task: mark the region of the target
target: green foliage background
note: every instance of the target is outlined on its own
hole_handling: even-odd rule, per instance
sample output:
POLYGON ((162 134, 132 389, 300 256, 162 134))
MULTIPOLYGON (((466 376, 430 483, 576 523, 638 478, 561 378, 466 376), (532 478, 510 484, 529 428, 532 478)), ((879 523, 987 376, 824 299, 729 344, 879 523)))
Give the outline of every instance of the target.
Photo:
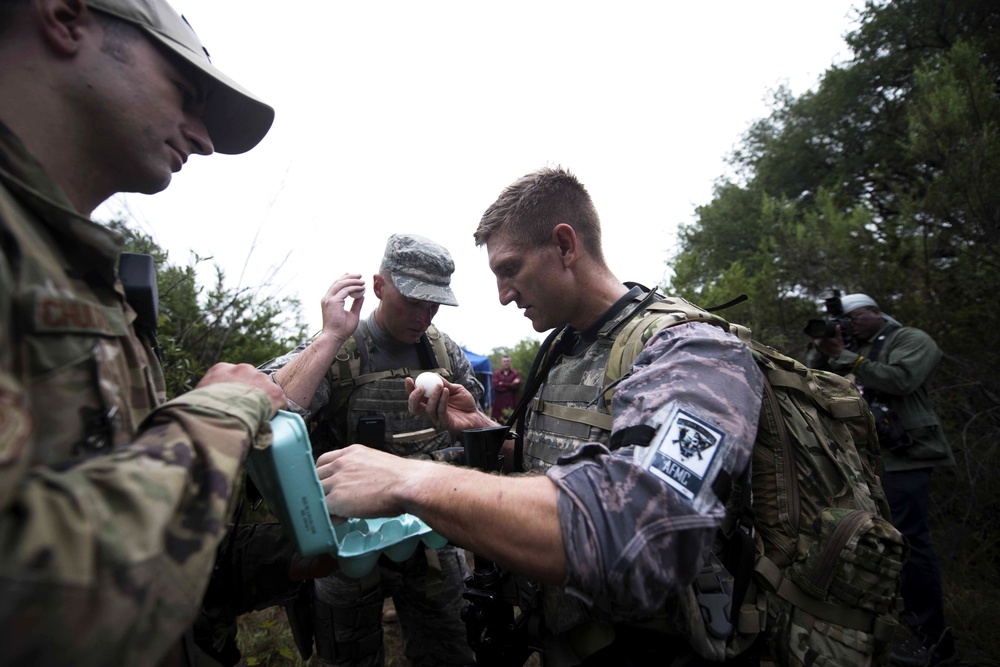
POLYGON ((745 292, 751 299, 723 313, 728 319, 752 326, 756 338, 803 360, 808 340, 801 332, 807 318, 821 316, 822 297, 831 289, 867 293, 900 322, 929 332, 946 354, 933 380, 932 392, 959 461, 956 471, 936 477, 932 512, 934 538, 945 573, 947 616, 956 627, 962 651, 977 664, 998 664, 1000 649, 991 621, 1000 614, 1000 485, 998 447, 1000 440, 1000 351, 996 344, 1000 313, 995 306, 1000 282, 1000 2, 981 0, 897 0, 866 3, 857 27, 846 39, 854 57, 826 72, 817 89, 795 98, 784 88, 775 92, 771 115, 753 124, 732 156, 733 176, 718 179, 711 202, 697 209, 694 222, 682 228, 667 291, 710 307, 745 292))
MULTIPOLYGON (((750 299, 722 313, 730 320, 751 326, 756 338, 802 360, 808 343, 801 330, 807 319, 821 316, 822 299, 830 289, 869 294, 902 323, 928 331, 946 354, 933 380, 932 393, 956 453, 958 468, 936 477, 932 507, 934 539, 945 576, 946 614, 956 629, 964 664, 1000 664, 1000 645, 991 621, 1000 616, 1000 375, 1000 310, 995 306, 1000 287, 1000 4, 994 0, 878 0, 866 3, 846 40, 853 57, 827 71, 816 89, 796 97, 783 87, 774 92, 770 115, 753 123, 730 158, 732 173, 716 181, 711 201, 696 209, 694 220, 681 228, 666 290, 706 306, 721 304, 744 292, 750 299)), ((171 396, 188 390, 216 360, 258 364, 290 348, 307 336, 298 300, 267 293, 267 286, 228 288, 218 267, 215 284, 207 289, 197 284, 198 257, 186 266, 174 266, 150 238, 119 223, 111 223, 128 236, 130 250, 155 254, 160 294, 159 336, 171 396)), ((495 348, 489 356, 495 369, 505 353, 526 377, 540 343, 525 339, 512 347, 495 348)))
POLYGON ((215 282, 209 289, 197 283, 198 265, 207 259, 196 257, 188 264, 181 266, 170 263, 168 253, 158 246, 148 235, 129 226, 125 221, 115 220, 106 224, 126 236, 125 251, 151 254, 154 258, 159 296, 158 339, 169 398, 192 389, 209 368, 217 362, 260 364, 292 348, 307 337, 299 299, 270 294, 268 284, 251 287, 228 286, 222 269, 215 265, 215 282))

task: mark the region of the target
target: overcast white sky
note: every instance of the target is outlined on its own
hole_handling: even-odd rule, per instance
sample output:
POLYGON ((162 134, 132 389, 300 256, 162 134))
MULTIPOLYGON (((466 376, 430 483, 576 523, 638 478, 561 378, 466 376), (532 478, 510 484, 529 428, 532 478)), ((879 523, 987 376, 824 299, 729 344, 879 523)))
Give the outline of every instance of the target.
MULTIPOLYGON (((553 0, 478 2, 472 0, 352 2, 333 0, 173 0, 173 5, 188 18, 220 68, 276 108, 275 126, 256 149, 241 156, 194 157, 163 194, 117 196, 94 214, 100 220, 126 210, 181 265, 192 252, 215 258, 232 284, 255 285, 269 278, 281 294, 300 296, 312 332, 320 328, 319 298, 341 272, 360 272, 370 282, 390 233, 421 233, 449 247, 458 266, 452 282, 461 306, 441 308, 435 322, 458 342, 481 355, 527 338, 542 339, 514 306, 500 307, 484 249, 476 248, 471 236, 483 212, 515 178, 547 164, 569 167, 588 188, 602 218, 606 257, 618 277, 652 286, 665 279, 665 262, 675 249, 677 224, 692 221, 695 207, 710 202, 713 182, 728 171, 724 161, 752 121, 767 115, 770 91, 785 83, 796 95, 814 87, 824 70, 851 55, 842 37, 853 27, 861 0, 725 0, 706 2, 553 0)), ((363 314, 371 312, 377 302, 370 290, 363 314)))

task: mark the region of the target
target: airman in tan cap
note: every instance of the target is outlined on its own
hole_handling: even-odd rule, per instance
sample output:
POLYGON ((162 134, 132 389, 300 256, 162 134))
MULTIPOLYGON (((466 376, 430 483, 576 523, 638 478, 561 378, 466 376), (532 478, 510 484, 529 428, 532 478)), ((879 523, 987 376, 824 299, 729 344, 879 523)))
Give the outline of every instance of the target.
POLYGON ((193 659, 194 642, 180 640, 196 616, 234 507, 238 478, 250 446, 259 435, 270 436, 269 419, 287 403, 279 387, 248 364, 212 366, 194 390, 167 402, 161 367, 148 336, 135 328, 136 311, 127 303, 117 269, 122 239, 87 217, 107 198, 119 192, 155 193, 163 190, 192 154, 239 153, 256 146, 271 126, 273 110, 216 69, 189 24, 162 0, 3 0, 0 4, 0 530, 0 665, 157 665, 193 659))

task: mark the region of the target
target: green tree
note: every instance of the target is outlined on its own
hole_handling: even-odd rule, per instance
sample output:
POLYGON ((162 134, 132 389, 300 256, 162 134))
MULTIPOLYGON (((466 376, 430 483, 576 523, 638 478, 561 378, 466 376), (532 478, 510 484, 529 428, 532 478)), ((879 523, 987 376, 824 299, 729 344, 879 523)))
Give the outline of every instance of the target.
POLYGON ((159 295, 158 338, 169 397, 192 389, 208 369, 217 362, 260 364, 290 349, 307 337, 306 326, 302 318, 301 305, 297 298, 277 296, 267 284, 254 287, 230 287, 226 283, 224 270, 215 265, 215 283, 207 289, 197 283, 197 267, 208 259, 195 256, 187 266, 169 264, 168 254, 146 234, 131 227, 125 221, 115 220, 106 224, 125 236, 125 251, 151 254, 154 258, 159 295))
POLYGON ((769 116, 752 124, 731 160, 736 176, 716 183, 711 202, 696 209, 694 222, 681 229, 669 290, 710 306, 746 292, 750 300, 722 314, 732 320, 749 324, 758 338, 802 359, 806 340, 799 331, 806 318, 816 315, 823 293, 832 288, 870 294, 896 319, 929 332, 944 350, 945 360, 934 377, 933 395, 959 461, 955 477, 937 476, 933 519, 937 528, 948 527, 950 539, 941 541, 950 615, 959 623, 958 635, 972 644, 992 632, 982 620, 1000 611, 996 602, 984 602, 982 591, 1000 592, 993 546, 1000 538, 1000 479, 996 447, 1000 434, 1000 349, 990 343, 1000 326, 1000 311, 994 304, 1000 280, 1000 3, 986 0, 879 0, 866 3, 857 26, 846 38, 854 57, 829 69, 816 89, 795 98, 786 88, 776 91, 769 116))
MULTIPOLYGON (((901 214, 915 223, 923 241, 921 269, 927 274, 923 280, 939 293, 962 296, 948 305, 947 334, 955 340, 955 353, 982 358, 981 336, 987 333, 985 328, 1000 325, 994 305, 1000 269, 1000 98, 992 70, 982 61, 980 48, 961 40, 948 51, 928 59, 917 68, 911 102, 907 109, 908 133, 905 144, 908 154, 921 164, 919 193, 904 201, 901 214)), ((995 350, 986 350, 987 358, 994 367, 1000 358, 995 350)))
POLYGON ((939 338, 954 336, 955 353, 984 355, 991 369, 1000 363, 1000 352, 978 344, 1000 324, 992 299, 997 283, 1000 194, 997 80, 1000 72, 1000 5, 981 1, 899 0, 866 4, 858 28, 847 37, 855 58, 826 72, 818 89, 795 98, 784 88, 775 93, 772 115, 753 124, 731 159, 738 177, 717 183, 711 203, 697 209, 695 221, 681 230, 678 254, 673 258, 671 288, 706 304, 721 302, 744 290, 752 299, 734 312, 782 348, 795 340, 802 309, 814 308, 825 290, 867 291, 890 311, 939 338))

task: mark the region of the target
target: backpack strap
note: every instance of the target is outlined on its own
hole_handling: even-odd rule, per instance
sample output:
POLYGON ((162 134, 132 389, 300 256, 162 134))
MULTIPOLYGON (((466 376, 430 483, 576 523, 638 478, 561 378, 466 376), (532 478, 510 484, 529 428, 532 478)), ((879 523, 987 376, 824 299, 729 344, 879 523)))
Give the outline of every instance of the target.
MULTIPOLYGON (((764 382, 763 386, 764 394, 762 402, 760 419, 766 419, 771 428, 771 432, 775 433, 779 442, 782 458, 786 462, 787 470, 794 471, 785 476, 784 483, 787 490, 789 521, 792 526, 799 526, 801 511, 801 498, 798 482, 798 476, 794 473, 796 469, 795 460, 795 451, 784 420, 771 376, 774 370, 776 380, 780 377, 798 377, 772 369, 763 354, 758 350, 753 350, 755 360, 764 377, 764 382)), ((795 385, 799 389, 805 389, 804 381, 801 386, 795 385)))
MULTIPOLYGON (((727 321, 677 297, 663 297, 652 290, 639 300, 639 304, 630 315, 611 330, 601 335, 607 340, 603 344, 610 347, 601 390, 587 407, 582 408, 551 404, 534 397, 530 403, 535 411, 566 421, 584 424, 610 432, 613 424, 610 405, 612 391, 628 374, 632 364, 643 348, 656 333, 667 327, 690 322, 707 322, 728 331, 732 327, 727 321), (603 395, 607 409, 591 409, 603 395)), ((525 397, 531 396, 526 390, 525 397)))
POLYGON ((443 364, 436 367, 427 369, 412 369, 405 367, 374 372, 361 372, 370 367, 370 355, 373 344, 366 325, 362 322, 359 326, 359 330, 345 342, 335 359, 338 370, 337 390, 345 390, 348 395, 355 388, 386 378, 396 378, 415 377, 425 371, 435 372, 450 380, 453 376, 450 357, 442 335, 432 324, 425 333, 426 340, 433 357, 432 364, 443 364), (359 333, 365 344, 359 347, 357 339, 359 333))
POLYGON ((901 328, 901 325, 891 323, 884 328, 881 334, 876 337, 869 350, 868 358, 873 361, 878 361, 880 353, 885 343, 894 332, 901 328))
MULTIPOLYGON (((874 340, 869 350, 867 359, 873 361, 878 361, 883 347, 886 342, 895 332, 901 328, 901 325, 890 322, 874 340)), ((887 394, 875 390, 870 387, 865 386, 863 390, 863 395, 867 401, 879 401, 888 404, 890 400, 887 394)))
POLYGON ((439 367, 431 369, 449 380, 452 380, 454 372, 445 342, 444 337, 441 333, 434 325, 430 325, 425 333, 425 336, 430 345, 433 358, 431 362, 439 367))
MULTIPOLYGON (((541 370, 536 378, 534 365, 529 376, 528 387, 524 392, 521 402, 515 410, 512 419, 529 405, 536 412, 562 420, 586 425, 610 432, 612 428, 612 421, 610 413, 590 409, 601 397, 611 391, 617 383, 618 377, 609 385, 602 387, 602 391, 584 408, 573 407, 551 403, 533 396, 553 365, 563 353, 574 348, 579 339, 580 334, 574 329, 564 326, 548 337, 538 355, 542 357, 541 370)), ((595 344, 605 349, 612 349, 618 337, 612 338, 612 333, 618 331, 630 324, 645 312, 645 308, 659 296, 654 288, 641 296, 634 297, 630 303, 638 304, 620 321, 599 333, 595 344)), ((627 283, 632 289, 639 285, 627 283)))
MULTIPOLYGON (((668 327, 691 322, 706 322, 730 331, 731 325, 724 319, 700 308, 679 297, 661 297, 639 310, 641 315, 633 317, 616 335, 605 371, 605 396, 627 374, 632 364, 649 340, 661 330, 668 327)), ((610 397, 604 396, 610 405, 610 397)))

